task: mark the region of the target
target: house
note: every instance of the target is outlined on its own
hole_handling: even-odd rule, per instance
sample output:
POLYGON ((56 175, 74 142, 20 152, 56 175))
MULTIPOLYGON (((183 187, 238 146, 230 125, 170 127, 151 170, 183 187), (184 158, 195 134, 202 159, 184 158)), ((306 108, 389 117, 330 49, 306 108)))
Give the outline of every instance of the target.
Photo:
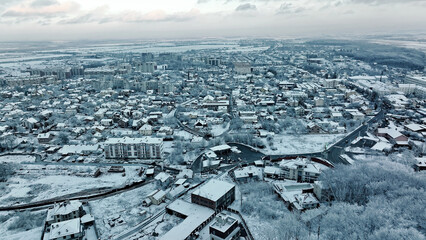
POLYGON ((49 133, 41 133, 37 135, 37 139, 40 144, 46 144, 48 143, 53 139, 54 135, 48 132, 49 133))
POLYGON ((158 131, 159 134, 169 135, 173 135, 174 131, 173 132, 173 128, 166 126, 162 126, 158 131))
POLYGON ((24 127, 30 130, 35 129, 33 128, 37 128, 41 126, 40 122, 34 118, 31 117, 31 118, 26 119, 23 123, 24 127))
POLYGON ((205 171, 209 171, 215 169, 216 169, 220 166, 221 160, 211 160, 210 159, 202 161, 202 168, 203 166, 202 170, 205 171))
POLYGON ((233 175, 234 173, 234 179, 239 182, 247 182, 251 180, 262 180, 262 173, 261 168, 259 168, 252 166, 248 166, 238 169, 234 170, 233 175))
POLYGON ((184 193, 184 192, 188 189, 184 187, 186 186, 180 185, 177 186, 172 189, 166 194, 166 198, 171 200, 176 198, 184 193))
POLYGON ((144 124, 139 130, 140 134, 141 134, 145 136, 151 136, 153 132, 153 128, 152 126, 148 124, 144 124))
POLYGON ((213 225, 212 223, 209 227, 210 240, 230 240, 239 239, 240 233, 240 229, 238 220, 230 216, 223 213, 219 213, 214 220, 213 225))
POLYGON ((193 171, 190 169, 182 169, 176 177, 176 178, 191 179, 193 178, 193 171))
POLYGON ((277 167, 269 166, 265 166, 264 171, 264 176, 268 178, 277 179, 284 179, 284 173, 282 169, 277 167))
POLYGON ((309 160, 301 158, 297 158, 296 160, 283 160, 280 164, 280 168, 282 169, 285 180, 286 179, 296 180, 298 182, 310 182, 312 183, 318 179, 320 175, 321 171, 321 169, 311 162, 309 160))
POLYGON ((118 122, 118 125, 122 128, 127 128, 129 123, 129 119, 125 118, 121 118, 118 122))
POLYGON ((191 202, 210 208, 214 210, 222 209, 228 206, 234 201, 235 197, 235 185, 230 183, 214 179, 212 179, 204 185, 194 191, 191 195, 191 202))
POLYGON ((101 125, 105 126, 106 127, 114 125, 113 124, 113 120, 111 119, 102 119, 101 121, 101 125))
POLYGON ((414 166, 415 170, 418 171, 422 171, 426 170, 426 157, 420 157, 422 158, 418 157, 420 158, 416 158, 416 164, 414 166))
POLYGON ((378 136, 385 137, 387 140, 395 142, 398 145, 408 145, 408 137, 407 137, 395 129, 391 128, 378 128, 377 130, 377 134, 378 136))
POLYGON ((48 238, 46 239, 51 240, 61 240, 65 239, 70 240, 79 240, 83 238, 84 234, 83 227, 79 218, 69 220, 55 223, 51 225, 49 234, 47 232, 48 238))
POLYGON ((240 116, 240 119, 245 123, 250 124, 257 123, 258 121, 258 117, 255 115, 248 116, 244 115, 245 116, 240 116))
POLYGON ((210 150, 214 152, 216 154, 222 155, 230 153, 232 148, 229 145, 225 144, 221 144, 223 145, 214 146, 216 147, 211 147, 210 150))
POLYGON ((197 120, 195 124, 194 125, 195 128, 198 129, 202 129, 207 127, 208 125, 206 121, 202 120, 197 120))
POLYGON ((154 168, 150 168, 146 170, 146 175, 147 177, 151 177, 154 176, 155 170, 154 168))
POLYGON ((297 211, 300 212, 307 210, 312 209, 319 207, 319 202, 312 193, 300 193, 302 194, 297 194, 293 197, 297 200, 292 203, 292 209, 297 211))
POLYGON ((48 226, 54 223, 61 222, 72 219, 79 218, 83 215, 82 201, 74 200, 72 201, 65 201, 54 205, 54 207, 48 210, 46 219, 46 223, 48 226))
POLYGON ((307 128, 309 132, 309 133, 313 134, 317 134, 320 133, 321 129, 322 128, 318 125, 312 122, 311 122, 307 124, 307 128))
POLYGON ((159 186, 166 188, 170 185, 173 180, 172 176, 169 174, 164 172, 160 172, 160 173, 156 175, 154 179, 155 179, 159 186))
POLYGON ((426 130, 426 126, 414 123, 410 123, 412 124, 408 124, 404 126, 405 129, 412 132, 416 132, 418 133, 425 132, 426 130))
POLYGON ((274 182, 273 185, 274 190, 280 197, 284 202, 285 205, 291 210, 299 212, 319 207, 319 202, 313 194, 313 185, 308 183, 281 182, 274 182))
POLYGON ((149 195, 149 199, 153 204, 158 205, 162 203, 166 197, 166 192, 162 190, 157 190, 155 191, 149 195))

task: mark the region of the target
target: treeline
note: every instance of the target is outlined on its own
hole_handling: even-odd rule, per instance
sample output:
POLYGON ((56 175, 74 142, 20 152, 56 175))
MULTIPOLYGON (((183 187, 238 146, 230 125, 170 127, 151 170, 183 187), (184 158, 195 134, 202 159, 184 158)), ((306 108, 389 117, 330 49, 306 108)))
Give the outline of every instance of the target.
POLYGON ((335 53, 345 56, 352 57, 352 58, 372 64, 376 63, 382 65, 386 65, 394 67, 410 69, 411 70, 423 70, 426 62, 426 58, 425 53, 414 49, 411 49, 382 44, 372 43, 364 41, 329 40, 317 40, 308 42, 305 44, 317 46, 333 46, 342 47, 335 53))

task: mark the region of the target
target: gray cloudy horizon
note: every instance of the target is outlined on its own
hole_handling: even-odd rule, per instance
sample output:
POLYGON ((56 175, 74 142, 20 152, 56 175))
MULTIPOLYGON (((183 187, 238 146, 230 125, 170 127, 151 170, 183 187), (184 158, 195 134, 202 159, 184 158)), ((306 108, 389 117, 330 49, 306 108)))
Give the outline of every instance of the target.
POLYGON ((182 1, 170 0, 144 1, 115 0, 2 0, 0 6, 0 29, 4 34, 0 35, 0 41, 71 40, 88 39, 99 40, 103 39, 158 38, 172 39, 177 38, 231 37, 265 37, 338 35, 343 34, 370 34, 412 32, 424 32, 426 19, 426 0, 420 0, 186 0, 182 1))

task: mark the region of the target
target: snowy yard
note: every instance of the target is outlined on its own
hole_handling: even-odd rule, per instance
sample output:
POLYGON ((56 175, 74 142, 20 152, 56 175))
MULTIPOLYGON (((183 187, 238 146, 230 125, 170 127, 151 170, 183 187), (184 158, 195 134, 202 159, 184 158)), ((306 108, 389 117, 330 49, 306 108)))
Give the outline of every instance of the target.
POLYGON ((183 139, 187 140, 191 140, 193 136, 194 135, 190 133, 183 130, 178 130, 180 131, 175 131, 174 136, 181 137, 183 139))
POLYGON ((43 167, 36 165, 24 165, 22 170, 8 180, 3 193, 0 199, 0 205, 7 205, 37 201, 88 190, 106 187, 118 187, 130 182, 141 179, 136 172, 137 167, 126 167, 126 176, 124 177, 119 173, 107 173, 105 168, 102 175, 97 178, 92 177, 91 174, 95 169, 94 167, 81 167, 73 166, 59 167, 53 166, 43 167), (83 176, 76 176, 78 174, 83 176))
POLYGON ((295 135, 283 135, 275 135, 272 140, 273 144, 274 145, 270 145, 267 138, 261 138, 266 147, 267 148, 260 150, 264 153, 270 155, 291 154, 316 152, 323 151, 325 148, 339 140, 345 136, 345 134, 317 134, 295 135))
POLYGON ((15 240, 39 240, 41 237, 43 226, 45 220, 46 214, 45 209, 40 211, 32 212, 17 212, 19 213, 11 212, 0 212, 0 239, 15 240))
POLYGON ((222 134, 228 130, 230 125, 229 122, 224 128, 222 124, 217 125, 213 125, 212 124, 211 129, 212 127, 211 132, 213 136, 218 136, 222 134))
POLYGON ((34 162, 36 158, 34 156, 28 155, 3 155, 5 156, 0 156, 0 163, 15 163, 30 162, 34 162))
POLYGON ((156 189, 156 185, 152 183, 139 188, 117 195, 103 199, 89 202, 91 208, 92 214, 95 218, 97 228, 99 232, 99 237, 102 239, 109 239, 111 236, 116 235, 130 229, 148 217, 154 214, 158 211, 164 208, 165 204, 157 205, 159 206, 153 205, 149 207, 143 207, 142 202, 147 195, 156 189), (118 218, 123 220, 121 224, 116 221, 116 225, 112 228, 107 222, 112 218, 118 218), (139 213, 144 210, 148 211, 145 216, 141 216, 139 213))

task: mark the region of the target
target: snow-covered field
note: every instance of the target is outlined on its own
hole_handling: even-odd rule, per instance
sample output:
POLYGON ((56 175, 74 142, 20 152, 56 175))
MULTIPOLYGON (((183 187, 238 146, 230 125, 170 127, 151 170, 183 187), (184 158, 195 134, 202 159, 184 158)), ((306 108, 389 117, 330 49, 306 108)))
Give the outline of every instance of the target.
POLYGON ((91 208, 92 214, 95 218, 97 228, 101 239, 109 239, 110 236, 116 235, 130 229, 148 217, 154 214, 165 207, 165 203, 157 206, 145 207, 142 206, 142 202, 148 194, 156 189, 156 185, 152 183, 136 189, 121 194, 99 200, 89 202, 91 208), (120 217, 125 221, 121 224, 118 224, 112 227, 108 224, 108 220, 112 217, 120 217), (139 213, 144 210, 148 211, 145 216, 141 216, 139 213))
POLYGON ((93 167, 83 167, 69 166, 61 168, 51 168, 41 169, 41 166, 33 165, 28 165, 25 169, 21 171, 23 175, 18 174, 9 179, 6 188, 7 193, 0 196, 0 205, 7 205, 37 201, 74 193, 86 190, 107 187, 118 187, 130 182, 141 179, 136 172, 137 167, 126 167, 126 176, 124 177, 119 173, 106 173, 107 168, 103 170, 103 174, 96 179, 87 173, 91 173, 96 169, 93 167), (85 174, 88 176, 76 176, 75 173, 85 174))
POLYGON ((43 228, 44 227, 39 227, 26 231, 22 231, 18 230, 14 231, 7 230, 7 228, 3 227, 2 227, 0 231, 1 237, 0 235, 0 239, 9 240, 40 240, 43 228))
POLYGON ((40 240, 43 228, 42 228, 46 215, 45 209, 40 211, 32 212, 22 212, 17 213, 13 212, 0 212, 0 240, 40 240))
POLYGON ((34 156, 28 155, 3 155, 5 156, 0 156, 0 163, 15 163, 30 162, 34 162, 36 158, 34 156))
POLYGON ((191 140, 193 136, 192 134, 187 132, 183 130, 179 130, 181 131, 176 131, 174 132, 174 136, 177 136, 182 138, 183 139, 187 140, 191 140))
POLYGON ((211 132, 213 136, 218 136, 222 134, 229 129, 230 124, 228 123, 224 128, 222 124, 216 125, 212 125, 211 128, 212 128, 211 132))
POLYGON ((282 134, 274 136, 272 141, 274 145, 269 145, 267 138, 261 138, 267 148, 261 150, 263 153, 271 155, 288 154, 304 153, 317 152, 324 150, 325 148, 339 140, 345 136, 345 134, 317 134, 295 135, 280 135, 282 134))

